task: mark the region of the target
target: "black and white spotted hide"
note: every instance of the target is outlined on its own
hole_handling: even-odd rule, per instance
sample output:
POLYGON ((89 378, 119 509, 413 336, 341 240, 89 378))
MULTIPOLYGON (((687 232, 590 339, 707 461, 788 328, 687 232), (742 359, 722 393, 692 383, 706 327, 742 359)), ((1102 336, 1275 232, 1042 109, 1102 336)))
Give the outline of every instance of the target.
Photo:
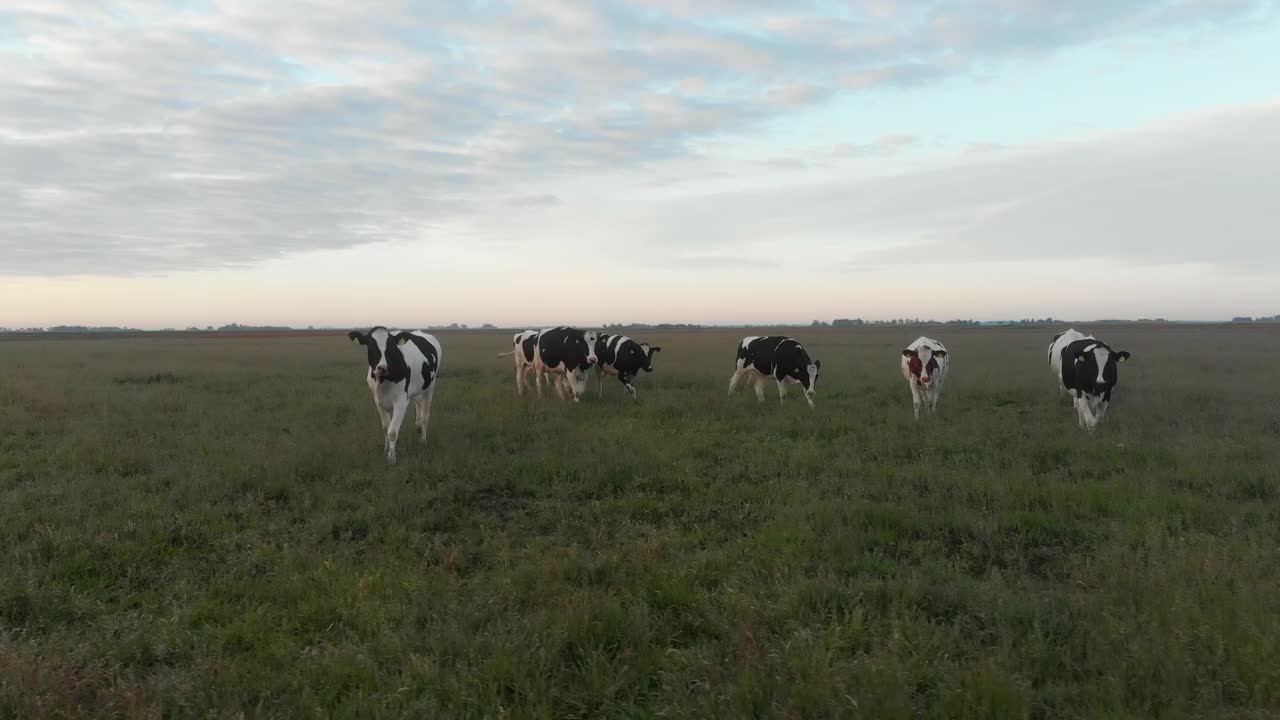
POLYGON ((400 428, 411 402, 416 406, 415 418, 421 437, 425 442, 433 395, 435 391, 442 358, 442 348, 437 338, 425 332, 392 330, 378 325, 365 334, 354 330, 347 334, 352 343, 366 347, 368 364, 366 379, 382 424, 387 463, 397 462, 396 446, 400 428))
POLYGON ((596 367, 599 395, 603 397, 605 375, 615 375, 631 397, 638 400, 634 380, 641 371, 653 372, 652 360, 655 353, 660 352, 662 348, 638 342, 628 337, 619 335, 600 334, 596 342, 596 353, 598 360, 596 367))

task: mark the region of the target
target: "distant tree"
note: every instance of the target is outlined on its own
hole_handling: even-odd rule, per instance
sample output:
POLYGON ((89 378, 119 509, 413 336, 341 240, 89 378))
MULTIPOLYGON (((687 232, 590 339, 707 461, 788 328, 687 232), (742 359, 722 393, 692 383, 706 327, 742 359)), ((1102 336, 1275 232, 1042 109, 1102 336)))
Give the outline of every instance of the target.
POLYGON ((1237 316, 1232 319, 1232 322, 1237 323, 1244 323, 1253 322, 1253 318, 1246 316, 1237 316))

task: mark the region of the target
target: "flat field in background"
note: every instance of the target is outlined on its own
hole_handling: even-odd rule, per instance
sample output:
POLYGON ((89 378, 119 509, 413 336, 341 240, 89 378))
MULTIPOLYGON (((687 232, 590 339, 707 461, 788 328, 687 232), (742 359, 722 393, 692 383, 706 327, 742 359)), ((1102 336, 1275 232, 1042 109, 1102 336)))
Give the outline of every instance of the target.
POLYGON ((1093 438, 1081 432, 1046 368, 1046 346, 1059 327, 925 328, 952 351, 953 369, 937 415, 914 424, 898 351, 923 329, 791 330, 824 365, 814 412, 795 394, 780 408, 772 384, 761 407, 747 388, 725 397, 739 331, 639 333, 664 348, 632 404, 615 379, 581 405, 515 397, 508 333, 440 333, 445 351, 429 441, 422 445, 407 419, 397 467, 384 465, 378 419, 363 381, 365 356, 342 336, 0 341, 0 717, 537 717, 542 718, 1275 717, 1280 709, 1280 331, 1275 326, 1081 325, 1131 353, 1109 419, 1093 438))

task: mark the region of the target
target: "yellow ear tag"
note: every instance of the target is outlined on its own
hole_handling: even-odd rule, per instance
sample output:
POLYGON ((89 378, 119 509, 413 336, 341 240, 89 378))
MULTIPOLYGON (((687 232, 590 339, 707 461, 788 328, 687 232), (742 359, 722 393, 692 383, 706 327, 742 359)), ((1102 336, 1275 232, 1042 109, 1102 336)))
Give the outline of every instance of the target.
POLYGON ((1128 358, 1123 356, 1122 356, 1118 358, 1118 362, 1122 363, 1126 362, 1128 358))
POLYGON ((404 345, 408 343, 408 339, 406 338, 401 338, 398 344, 400 345, 404 345))

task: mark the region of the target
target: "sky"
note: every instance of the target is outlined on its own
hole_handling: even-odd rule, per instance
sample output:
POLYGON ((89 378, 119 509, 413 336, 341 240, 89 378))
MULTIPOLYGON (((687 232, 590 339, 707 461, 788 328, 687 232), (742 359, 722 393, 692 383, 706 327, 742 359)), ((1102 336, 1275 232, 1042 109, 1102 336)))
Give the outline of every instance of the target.
POLYGON ((232 323, 307 326, 551 325, 644 322, 785 323, 837 318, 1162 318, 1204 320, 1280 313, 1280 171, 1280 2, 1269 0, 699 0, 529 0, 361 0, 5 0, 0 15, 0 326, 109 325, 153 328, 232 323))

